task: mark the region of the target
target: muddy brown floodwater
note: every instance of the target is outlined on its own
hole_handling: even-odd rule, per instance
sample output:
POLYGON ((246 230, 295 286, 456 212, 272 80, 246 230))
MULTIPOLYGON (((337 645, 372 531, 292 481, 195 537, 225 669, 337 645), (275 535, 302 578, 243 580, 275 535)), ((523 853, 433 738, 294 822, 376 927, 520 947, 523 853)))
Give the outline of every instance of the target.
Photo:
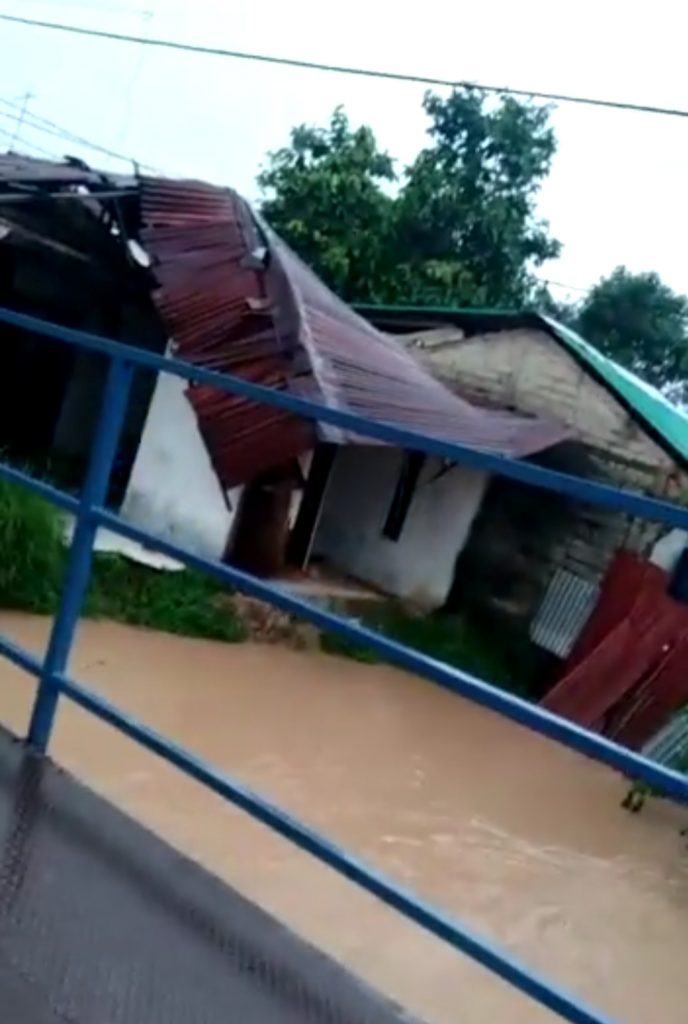
MULTIPOLYGON (((218 766, 247 781, 296 814, 485 933, 626 1024, 685 1024, 688 1001, 688 857, 677 834, 683 818, 677 809, 657 801, 636 819, 619 810, 624 785, 614 774, 420 680, 388 668, 252 644, 231 646, 156 634, 107 623, 83 623, 72 665, 73 674, 218 766)), ((53 750, 57 759, 101 792, 433 1024, 540 1024, 558 1019, 485 972, 103 724, 63 700, 53 750)), ((0 662, 0 720, 24 732, 34 685, 21 672, 0 662)), ((4 614, 0 631, 39 651, 44 647, 48 626, 45 620, 4 614)))

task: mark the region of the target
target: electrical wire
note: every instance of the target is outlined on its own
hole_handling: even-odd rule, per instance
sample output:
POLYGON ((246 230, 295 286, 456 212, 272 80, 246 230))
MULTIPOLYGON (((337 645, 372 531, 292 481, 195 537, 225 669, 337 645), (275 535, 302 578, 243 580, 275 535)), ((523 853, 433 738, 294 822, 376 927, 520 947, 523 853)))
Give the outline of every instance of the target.
MULTIPOLYGON (((105 148, 81 138, 73 136, 70 132, 52 128, 42 123, 38 120, 34 120, 31 116, 26 116, 25 121, 26 127, 70 143, 77 145, 84 145, 91 149, 119 159, 125 160, 129 163, 133 163, 132 158, 117 154, 105 148)), ((12 121, 16 120, 17 115, 4 111, 0 110, 0 116, 8 120, 12 121)), ((1 102, 10 104, 10 101, 0 99, 1 102)))
POLYGON ((189 43, 173 40, 116 32, 4 14, 0 14, 0 20, 29 27, 40 28, 94 38, 203 55, 229 58, 309 70, 315 70, 362 77, 432 86, 456 88, 474 88, 489 93, 539 99, 604 108, 684 118, 688 118, 688 109, 674 108, 527 89, 521 89, 474 82, 332 64, 189 43))
MULTIPOLYGON (((60 125, 31 111, 26 111, 24 123, 28 127, 53 137, 85 147, 102 154, 125 162, 129 164, 135 164, 141 168, 159 174, 164 173, 159 169, 136 160, 132 157, 94 142, 74 133, 60 125)), ((5 98, 0 97, 0 104, 17 111, 20 109, 19 104, 5 98)), ((15 120, 18 114, 10 113, 0 110, 0 116, 10 120, 15 120)))
MULTIPOLYGON (((42 156, 48 157, 53 161, 61 159, 52 152, 34 143, 22 140, 17 144, 19 152, 26 150, 32 150, 42 156)), ((12 133, 0 128, 0 137, 6 138, 12 143, 14 140, 14 133, 12 133)), ((14 152, 12 144, 9 151, 14 152)))
POLYGON ((573 292, 578 292, 582 294, 587 293, 588 289, 582 288, 579 286, 575 286, 554 280, 543 278, 538 278, 538 280, 547 285, 567 290, 573 292))

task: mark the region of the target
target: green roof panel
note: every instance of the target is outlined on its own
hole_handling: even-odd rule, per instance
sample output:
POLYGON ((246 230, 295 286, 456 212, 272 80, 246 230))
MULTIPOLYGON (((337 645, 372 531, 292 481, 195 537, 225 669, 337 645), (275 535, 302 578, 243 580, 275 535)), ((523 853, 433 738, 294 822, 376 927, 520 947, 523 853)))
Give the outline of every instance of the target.
POLYGON ((541 316, 550 331, 571 354, 592 370, 595 376, 599 378, 643 419, 675 452, 688 462, 688 415, 668 400, 660 391, 600 352, 574 331, 547 317, 541 316))
POLYGON ((476 330, 493 331, 506 330, 524 327, 545 330, 566 350, 629 409, 636 419, 643 423, 659 444, 672 452, 679 460, 688 466, 688 414, 670 402, 660 391, 600 352, 592 345, 571 329, 540 313, 528 310, 487 309, 446 307, 359 305, 354 307, 359 313, 383 328, 394 332, 400 324, 420 328, 438 323, 453 323, 473 334, 476 330))

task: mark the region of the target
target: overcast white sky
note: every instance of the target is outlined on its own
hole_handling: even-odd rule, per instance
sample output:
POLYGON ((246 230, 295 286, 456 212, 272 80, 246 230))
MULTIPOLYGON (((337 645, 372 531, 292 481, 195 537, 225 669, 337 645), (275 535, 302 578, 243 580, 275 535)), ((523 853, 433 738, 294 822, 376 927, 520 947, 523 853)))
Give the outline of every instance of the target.
MULTIPOLYGON (((567 92, 688 109, 688 5, 677 0, 577 0, 576 4, 559 0, 431 0, 403 5, 397 0, 351 0, 341 5, 315 0, 0 0, 0 12, 299 58, 556 92, 567 92)), ((422 87, 143 48, 0 23, 0 100, 18 103, 30 91, 29 112, 49 119, 86 138, 174 174, 191 175, 233 185, 250 198, 256 197, 255 177, 267 151, 286 143, 290 127, 302 121, 322 123, 341 102, 354 122, 369 122, 382 145, 404 164, 423 145, 422 87)), ((560 145, 551 174, 541 196, 540 209, 565 247, 561 258, 544 269, 541 275, 582 290, 622 262, 635 271, 654 269, 675 289, 688 293, 687 241, 688 120, 560 105, 552 116, 560 145)), ((78 155, 99 166, 127 168, 24 124, 19 145, 78 155)), ((5 150, 16 129, 16 108, 0 105, 0 148, 5 150)))

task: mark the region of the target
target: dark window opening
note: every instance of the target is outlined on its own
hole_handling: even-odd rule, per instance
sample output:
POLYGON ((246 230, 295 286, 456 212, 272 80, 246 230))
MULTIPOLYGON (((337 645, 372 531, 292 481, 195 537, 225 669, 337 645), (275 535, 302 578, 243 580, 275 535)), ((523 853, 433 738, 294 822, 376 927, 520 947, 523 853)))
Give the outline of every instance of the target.
POLYGON ((287 561, 289 565, 303 570, 309 563, 315 536, 323 508, 324 498, 337 450, 337 445, 329 443, 321 443, 316 446, 303 490, 303 494, 295 522, 290 535, 287 548, 287 561))
POLYGON ((402 532, 425 460, 425 454, 416 452, 404 453, 401 469, 389 508, 382 532, 385 537, 393 541, 398 541, 402 532))

